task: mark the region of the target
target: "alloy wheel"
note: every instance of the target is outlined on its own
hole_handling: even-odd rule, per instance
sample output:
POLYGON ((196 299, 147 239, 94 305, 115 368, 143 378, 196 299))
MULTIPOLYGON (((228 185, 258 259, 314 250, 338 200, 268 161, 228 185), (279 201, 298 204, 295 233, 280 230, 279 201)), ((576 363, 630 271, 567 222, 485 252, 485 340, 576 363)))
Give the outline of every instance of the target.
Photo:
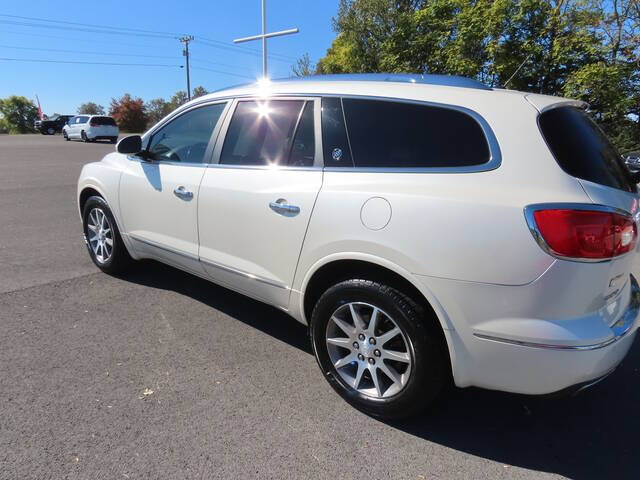
POLYGON ((390 315, 374 305, 360 302, 352 302, 340 306, 332 315, 326 327, 326 346, 331 361, 337 373, 346 384, 365 396, 375 398, 386 398, 398 394, 407 385, 412 367, 412 360, 406 335, 390 315))
POLYGON ((113 230, 109 220, 103 210, 99 208, 93 208, 90 212, 87 221, 87 232, 88 236, 87 240, 97 261, 102 264, 108 261, 113 252, 113 230))

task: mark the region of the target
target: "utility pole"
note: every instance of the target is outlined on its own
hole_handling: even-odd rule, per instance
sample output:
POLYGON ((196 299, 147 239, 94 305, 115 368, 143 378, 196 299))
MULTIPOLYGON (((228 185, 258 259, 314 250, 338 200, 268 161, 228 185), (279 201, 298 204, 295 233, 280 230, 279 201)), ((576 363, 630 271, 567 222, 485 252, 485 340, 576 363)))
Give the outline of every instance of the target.
POLYGON ((186 44, 182 54, 186 57, 186 68, 187 90, 188 100, 191 101, 190 77, 189 60, 189 42, 195 38, 191 35, 186 35, 179 38, 180 42, 186 44))
POLYGON ((296 28, 270 33, 266 33, 266 0, 262 0, 262 34, 232 40, 236 43, 240 43, 262 39, 262 50, 263 78, 267 78, 267 38, 291 34, 298 33, 300 29, 296 28))

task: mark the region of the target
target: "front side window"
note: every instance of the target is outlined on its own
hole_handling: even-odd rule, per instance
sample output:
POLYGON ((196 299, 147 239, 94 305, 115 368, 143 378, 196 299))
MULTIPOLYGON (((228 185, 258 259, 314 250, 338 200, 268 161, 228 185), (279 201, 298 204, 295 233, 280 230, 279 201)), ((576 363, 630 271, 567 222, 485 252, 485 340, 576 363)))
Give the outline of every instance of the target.
POLYGON ((490 150, 484 133, 478 122, 468 114, 454 109, 418 104, 366 99, 344 98, 342 102, 353 160, 355 167, 413 168, 440 168, 472 166, 487 163, 490 159, 490 150))
POLYGON ((218 104, 205 106, 191 110, 179 116, 153 134, 148 149, 150 158, 157 161, 164 161, 188 163, 202 163, 206 161, 204 157, 214 129, 219 120, 226 104, 218 104))
POLYGON ((235 165, 284 165, 309 166, 313 164, 315 149, 315 139, 313 133, 313 103, 302 100, 273 100, 269 101, 239 101, 229 126, 221 153, 220 164, 235 165))

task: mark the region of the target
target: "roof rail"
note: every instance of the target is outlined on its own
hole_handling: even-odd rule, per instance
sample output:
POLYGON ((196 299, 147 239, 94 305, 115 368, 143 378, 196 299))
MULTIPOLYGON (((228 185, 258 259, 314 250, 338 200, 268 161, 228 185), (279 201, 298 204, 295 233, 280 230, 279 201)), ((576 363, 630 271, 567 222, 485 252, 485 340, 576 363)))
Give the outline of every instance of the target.
POLYGON ((357 74, 342 74, 314 75, 303 77, 297 77, 273 80, 275 82, 300 81, 367 81, 388 82, 411 83, 446 86, 491 90, 491 88, 476 80, 466 77, 451 75, 429 74, 378 73, 359 73, 357 74))

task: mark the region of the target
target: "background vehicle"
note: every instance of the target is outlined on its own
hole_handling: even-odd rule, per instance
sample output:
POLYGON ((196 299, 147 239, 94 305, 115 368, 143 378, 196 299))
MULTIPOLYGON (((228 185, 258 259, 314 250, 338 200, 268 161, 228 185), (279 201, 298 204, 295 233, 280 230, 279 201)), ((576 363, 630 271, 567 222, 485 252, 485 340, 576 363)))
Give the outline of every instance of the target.
POLYGON ((73 117, 72 115, 60 115, 44 120, 39 120, 35 122, 35 127, 44 135, 53 135, 58 132, 61 132, 63 128, 69 119, 73 117))
POLYGON ((104 272, 122 271, 131 259, 154 258, 278 307, 309 327, 313 351, 326 379, 344 399, 371 415, 393 417, 408 415, 431 403, 451 377, 458 387, 474 386, 527 394, 542 394, 587 386, 609 374, 626 355, 635 336, 640 305, 640 289, 632 273, 636 256, 638 192, 620 157, 583 110, 585 104, 571 100, 488 88, 472 80, 456 77, 397 75, 324 76, 240 87, 202 97, 183 106, 144 135, 124 138, 112 154, 83 168, 78 185, 78 202, 90 257, 104 272))
POLYGON ((118 127, 114 119, 108 116, 94 115, 79 115, 72 118, 68 123, 63 130, 63 135, 66 140, 75 139, 79 139, 85 142, 92 142, 98 140, 108 140, 112 143, 116 143, 119 133, 118 127))
POLYGON ((634 152, 630 152, 624 155, 625 162, 630 171, 635 174, 640 173, 640 151, 636 151, 634 152))

